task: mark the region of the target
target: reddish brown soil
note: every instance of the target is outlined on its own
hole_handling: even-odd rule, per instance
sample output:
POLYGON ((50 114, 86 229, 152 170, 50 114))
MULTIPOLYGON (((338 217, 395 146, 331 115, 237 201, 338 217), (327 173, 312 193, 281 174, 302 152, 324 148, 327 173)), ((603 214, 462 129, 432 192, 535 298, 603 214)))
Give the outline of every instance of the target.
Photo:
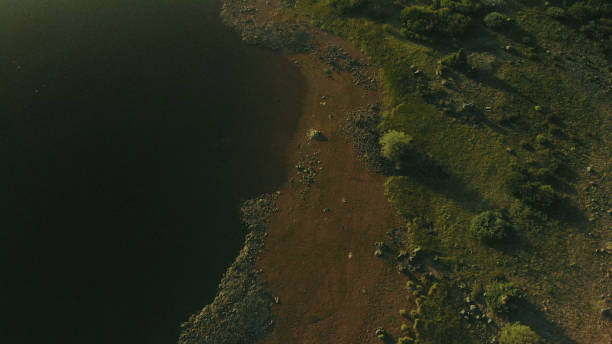
MULTIPOLYGON (((365 163, 359 160, 342 129, 346 122, 346 112, 379 101, 380 92, 366 90, 354 85, 350 73, 334 73, 330 79, 322 71, 326 67, 315 55, 298 55, 289 57, 301 67, 307 80, 307 93, 298 131, 288 147, 290 176, 297 175, 295 165, 308 154, 318 153, 323 167, 307 194, 302 196, 303 185, 295 177, 280 188, 280 212, 272 219, 265 248, 259 259, 259 265, 272 293, 279 297, 280 303, 273 306, 274 330, 260 343, 360 343, 375 342, 374 329, 380 326, 400 326, 402 322, 397 310, 406 302, 400 291, 407 279, 399 275, 391 265, 373 255, 375 242, 384 240, 386 231, 400 224, 383 193, 384 177, 369 171, 365 163), (311 128, 321 130, 329 141, 309 143, 305 133, 311 128)), ((345 50, 357 57, 357 52, 339 39, 322 34, 319 41, 323 46, 330 43, 344 46, 345 50)))

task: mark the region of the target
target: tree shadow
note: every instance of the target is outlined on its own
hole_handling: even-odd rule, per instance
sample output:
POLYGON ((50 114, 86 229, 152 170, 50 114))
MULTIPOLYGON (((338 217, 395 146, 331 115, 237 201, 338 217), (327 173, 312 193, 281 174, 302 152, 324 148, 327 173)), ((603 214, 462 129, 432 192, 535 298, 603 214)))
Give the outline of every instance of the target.
POLYGON ((576 342, 567 336, 563 328, 547 319, 545 313, 539 310, 536 306, 529 302, 525 301, 517 302, 518 310, 507 315, 506 318, 511 322, 519 322, 528 326, 549 342, 551 343, 564 344, 576 344, 576 342))
POLYGON ((502 241, 498 241, 490 243, 487 245, 507 255, 514 256, 521 252, 525 252, 533 250, 533 245, 524 231, 520 228, 513 228, 509 235, 502 241))
POLYGON ((548 215, 568 225, 572 225, 578 228, 587 228, 588 221, 583 211, 579 207, 577 203, 573 200, 567 197, 565 197, 558 200, 554 206, 550 208, 547 212, 548 215))
POLYGON ((400 168, 395 170, 394 175, 410 177, 410 178, 434 192, 444 196, 471 210, 476 210, 481 208, 487 203, 479 192, 469 187, 465 182, 455 175, 449 172, 439 163, 425 153, 412 149, 405 153, 400 168))

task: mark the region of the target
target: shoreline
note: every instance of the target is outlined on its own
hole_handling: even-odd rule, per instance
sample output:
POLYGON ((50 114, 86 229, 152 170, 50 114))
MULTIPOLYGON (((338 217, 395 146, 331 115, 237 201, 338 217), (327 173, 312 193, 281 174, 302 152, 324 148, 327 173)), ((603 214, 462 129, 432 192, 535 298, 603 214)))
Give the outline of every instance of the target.
MULTIPOLYGON (((286 211, 295 208, 298 202, 303 202, 321 192, 317 188, 321 161, 317 157, 320 152, 313 141, 311 146, 304 134, 313 125, 325 129, 324 135, 331 135, 330 141, 342 140, 343 148, 342 156, 350 155, 347 160, 360 165, 358 169, 372 177, 374 171, 381 171, 376 154, 368 154, 367 144, 377 144, 377 139, 366 137, 364 143, 353 139, 365 133, 350 117, 361 113, 368 124, 372 124, 373 113, 379 111, 380 96, 377 80, 377 69, 367 63, 359 51, 344 40, 308 26, 292 23, 277 23, 273 18, 286 6, 280 1, 273 5, 270 1, 252 0, 223 0, 219 14, 224 24, 239 34, 245 43, 270 49, 287 57, 299 66, 302 72, 311 82, 298 130, 293 140, 287 145, 288 169, 300 165, 307 165, 288 181, 276 193, 260 196, 245 202, 241 209, 241 219, 248 231, 242 250, 222 278, 214 301, 181 325, 178 344, 209 343, 249 343, 267 339, 275 324, 273 320, 278 304, 284 305, 285 296, 276 296, 280 290, 272 290, 265 275, 268 269, 261 269, 265 253, 270 251, 266 244, 271 222, 279 222, 279 217, 288 218, 286 211), (336 106, 324 95, 329 91, 325 87, 328 82, 336 83, 338 97, 331 99, 335 103, 344 98, 343 106, 336 106), (315 119, 315 115, 321 115, 320 108, 330 113, 321 120, 315 119), (317 70, 327 76, 314 76, 317 70)), ((383 208, 389 207, 380 188, 377 199, 383 208)), ((382 184, 380 175, 375 175, 370 184, 382 184)), ((304 203, 297 207, 311 208, 304 203)), ((340 172, 344 167, 338 166, 340 172)), ((382 232, 375 237, 383 236, 382 232)))

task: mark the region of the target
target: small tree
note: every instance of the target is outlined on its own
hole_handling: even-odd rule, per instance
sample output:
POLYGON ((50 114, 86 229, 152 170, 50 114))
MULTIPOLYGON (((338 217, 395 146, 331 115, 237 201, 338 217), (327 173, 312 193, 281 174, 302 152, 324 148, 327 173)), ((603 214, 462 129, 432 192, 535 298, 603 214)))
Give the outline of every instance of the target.
POLYGON ((412 137, 402 132, 394 130, 386 132, 380 140, 381 148, 381 152, 382 156, 394 163, 397 169, 401 168, 402 159, 406 156, 410 149, 410 146, 412 141, 412 137))
POLYGON ((486 211, 477 215, 472 219, 470 228, 473 235, 479 239, 485 241, 498 241, 507 237, 510 229, 510 224, 504 219, 500 213, 491 211, 486 211))
POLYGON ((528 326, 517 323, 512 324, 508 324, 503 327, 501 333, 499 343, 502 344, 538 344, 542 342, 540 337, 528 326))

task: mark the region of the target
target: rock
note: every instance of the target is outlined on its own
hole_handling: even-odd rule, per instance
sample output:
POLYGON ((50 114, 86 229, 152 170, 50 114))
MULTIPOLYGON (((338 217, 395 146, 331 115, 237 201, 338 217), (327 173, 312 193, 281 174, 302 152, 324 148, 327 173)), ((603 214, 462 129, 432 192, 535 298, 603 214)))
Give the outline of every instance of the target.
POLYGON ((280 298, 277 296, 275 296, 274 299, 275 303, 278 304, 280 303, 280 298))
POLYGON ((321 131, 314 129, 310 129, 307 134, 307 137, 309 141, 326 141, 327 139, 323 134, 321 131))
POLYGON ((590 174, 596 173, 595 172, 595 171, 592 166, 588 166, 586 169, 586 172, 590 174))

